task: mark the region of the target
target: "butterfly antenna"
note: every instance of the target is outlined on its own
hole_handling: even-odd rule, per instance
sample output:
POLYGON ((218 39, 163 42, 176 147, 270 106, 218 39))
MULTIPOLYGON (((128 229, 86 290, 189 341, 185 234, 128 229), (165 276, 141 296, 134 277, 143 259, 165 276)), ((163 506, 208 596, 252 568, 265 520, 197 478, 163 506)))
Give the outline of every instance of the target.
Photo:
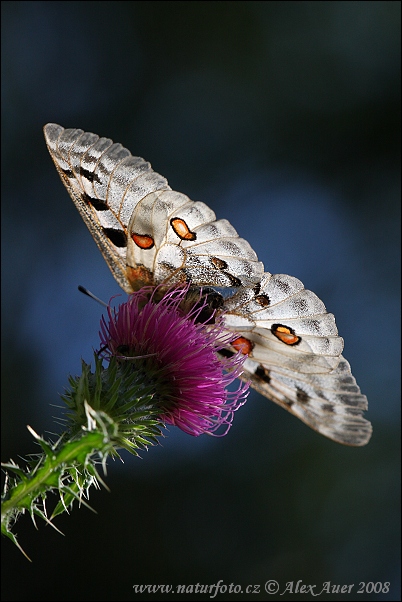
POLYGON ((94 294, 84 287, 80 285, 79 284, 78 289, 79 291, 88 296, 102 305, 107 308, 108 306, 106 303, 94 295, 94 294))

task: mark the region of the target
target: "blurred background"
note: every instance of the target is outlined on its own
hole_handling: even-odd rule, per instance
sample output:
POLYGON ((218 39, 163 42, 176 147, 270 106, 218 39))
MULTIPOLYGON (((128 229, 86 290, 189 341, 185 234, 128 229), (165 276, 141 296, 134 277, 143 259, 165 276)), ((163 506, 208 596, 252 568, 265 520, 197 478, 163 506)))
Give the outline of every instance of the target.
MULTIPOLYGON (((56 173, 43 139, 42 126, 49 121, 110 137, 151 162, 155 170, 167 177, 172 188, 207 203, 220 218, 227 218, 253 247, 269 272, 295 275, 316 293, 335 315, 355 377, 367 397, 375 434, 365 449, 345 448, 325 439, 253 391, 226 438, 191 437, 172 427, 160 446, 149 449, 140 461, 123 454, 124 463, 110 463, 106 481, 112 492, 92 491, 90 501, 97 515, 84 508, 55 519, 65 538, 41 523, 37 532, 27 516, 16 524, 20 542, 34 562, 29 563, 8 540, 3 541, 3 600, 149 600, 175 597, 134 593, 134 584, 214 584, 260 585, 260 594, 219 594, 216 599, 280 600, 290 596, 267 595, 263 583, 274 578, 284 591, 287 582, 300 580, 308 584, 356 584, 343 600, 361 600, 360 583, 390 582, 389 593, 364 594, 363 599, 400 600, 400 460, 400 339, 399 257, 400 224, 400 2, 326 2, 15 2, 2 2, 2 340, 3 462, 38 451, 26 428, 27 423, 42 434, 52 432, 68 374, 79 374, 81 358, 92 361, 92 348, 97 348, 101 307, 76 291, 80 283, 105 300, 121 292, 56 173)), ((187 594, 180 599, 209 600, 209 594, 187 594)), ((323 593, 320 600, 341 598, 323 593)), ((309 593, 296 599, 314 599, 309 593)))

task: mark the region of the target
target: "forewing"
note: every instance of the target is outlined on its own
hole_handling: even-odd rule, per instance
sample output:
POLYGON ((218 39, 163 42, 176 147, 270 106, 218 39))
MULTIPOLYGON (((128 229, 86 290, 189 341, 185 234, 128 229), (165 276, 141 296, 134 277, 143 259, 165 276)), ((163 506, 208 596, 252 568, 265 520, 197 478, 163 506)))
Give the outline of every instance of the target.
POLYGON ((160 189, 169 190, 167 180, 152 170, 150 164, 139 157, 133 157, 130 152, 119 144, 115 144, 110 140, 79 129, 65 129, 55 124, 47 124, 44 128, 45 139, 51 156, 58 172, 71 197, 102 253, 118 284, 128 293, 132 292, 133 288, 127 276, 127 254, 128 224, 136 205, 145 195, 160 189))
POLYGON ((172 284, 187 282, 200 286, 238 287, 258 283, 263 273, 263 266, 248 243, 240 237, 227 220, 217 220, 213 211, 205 203, 191 201, 186 195, 171 190, 165 178, 152 170, 150 164, 139 157, 133 157, 127 149, 105 138, 77 129, 65 129, 55 124, 47 124, 44 129, 47 146, 62 180, 120 286, 129 293, 145 285, 172 284))

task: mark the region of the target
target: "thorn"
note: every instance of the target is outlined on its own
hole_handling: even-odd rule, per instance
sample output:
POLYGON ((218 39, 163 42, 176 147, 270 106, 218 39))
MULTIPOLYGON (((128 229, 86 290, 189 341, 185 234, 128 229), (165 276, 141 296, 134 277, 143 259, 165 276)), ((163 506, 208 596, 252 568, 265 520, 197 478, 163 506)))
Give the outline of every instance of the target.
POLYGON ((41 438, 32 427, 29 426, 31 425, 27 425, 27 428, 28 430, 31 434, 33 436, 37 439, 39 439, 41 438))
POLYGON ((8 530, 5 534, 6 536, 10 538, 20 551, 26 558, 29 562, 33 562, 32 561, 21 546, 17 540, 16 536, 13 533, 9 531, 8 530))

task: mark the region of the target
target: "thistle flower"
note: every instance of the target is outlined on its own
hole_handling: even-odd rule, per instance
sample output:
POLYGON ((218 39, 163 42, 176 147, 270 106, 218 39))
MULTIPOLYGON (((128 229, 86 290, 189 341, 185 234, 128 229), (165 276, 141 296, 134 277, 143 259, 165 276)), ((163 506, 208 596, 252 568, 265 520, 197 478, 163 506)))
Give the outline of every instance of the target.
POLYGON ((18 516, 29 510, 32 517, 39 517, 53 526, 52 519, 71 508, 76 500, 86 505, 91 485, 104 484, 97 468, 101 462, 105 473, 107 457, 118 456, 118 450, 125 449, 134 455, 156 443, 164 423, 175 425, 191 435, 197 436, 203 433, 225 435, 230 428, 234 413, 245 402, 248 392, 248 384, 240 384, 235 392, 226 389, 240 374, 246 356, 240 352, 236 355, 221 353, 237 335, 226 332, 221 318, 212 319, 210 305, 201 293, 193 304, 188 285, 164 293, 161 287, 141 289, 116 309, 108 308, 108 319, 102 318, 100 335, 102 347, 100 352, 95 354, 95 370, 82 361, 82 375, 69 378, 70 386, 62 398, 68 408, 63 421, 65 430, 56 441, 47 441, 29 427, 42 452, 32 457, 24 469, 12 461, 2 466, 8 472, 2 499, 2 532, 22 550, 12 530, 18 516), (49 492, 57 492, 59 499, 49 519, 46 512, 45 500, 49 492), (103 365, 103 359, 110 360, 106 369, 103 365))
POLYGON ((101 356, 107 359, 114 357, 123 362, 135 362, 135 369, 143 371, 154 385, 153 403, 160 409, 160 417, 165 423, 177 426, 187 433, 196 436, 204 433, 215 434, 223 426, 220 436, 226 434, 231 426, 234 413, 245 402, 248 392, 248 384, 240 384, 236 391, 228 391, 227 387, 241 374, 245 356, 240 353, 228 358, 219 356, 217 352, 227 346, 235 337, 232 333, 225 333, 221 319, 212 324, 198 321, 208 302, 202 299, 186 314, 180 306, 185 299, 189 289, 187 284, 185 287, 171 289, 158 302, 156 297, 160 289, 144 288, 130 296, 129 300, 115 309, 108 306, 108 321, 102 317, 100 337, 102 346, 101 356))

